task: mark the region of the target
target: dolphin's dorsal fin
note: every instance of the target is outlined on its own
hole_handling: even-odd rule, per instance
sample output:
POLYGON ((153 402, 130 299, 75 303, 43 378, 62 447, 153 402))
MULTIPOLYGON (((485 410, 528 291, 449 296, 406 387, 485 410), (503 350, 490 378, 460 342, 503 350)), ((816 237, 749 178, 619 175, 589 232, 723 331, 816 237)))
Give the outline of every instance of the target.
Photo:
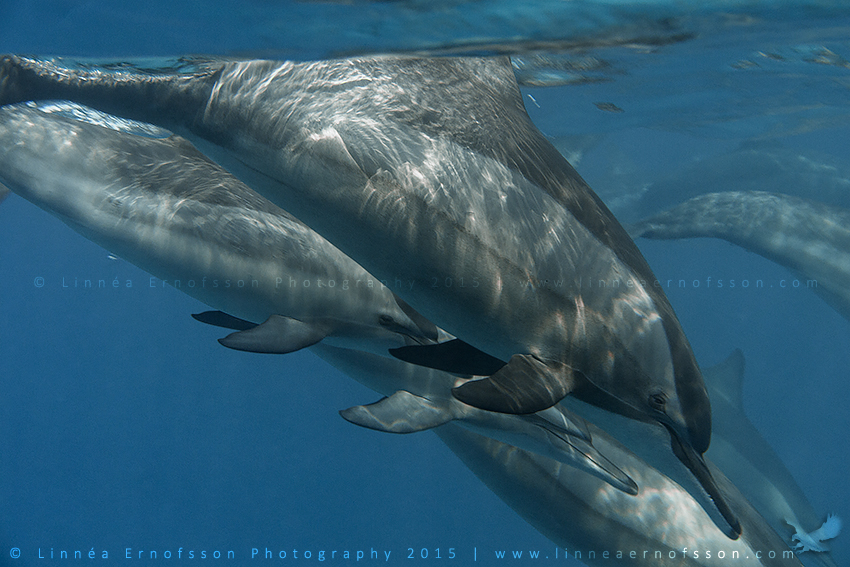
POLYGON ((190 315, 196 320, 203 323, 214 326, 241 331, 247 330, 257 326, 257 324, 230 315, 221 311, 208 311, 197 314, 190 315))
POLYGON ((400 390, 392 395, 372 404, 364 406, 356 406, 340 411, 340 415, 348 421, 360 426, 379 431, 394 433, 411 433, 431 429, 455 419, 448 411, 435 405, 428 399, 400 390))
POLYGON ((505 362, 497 358, 491 356, 459 339, 454 339, 437 344, 401 347, 388 350, 391 355, 403 361, 413 364, 447 372, 458 375, 477 376, 490 376, 505 366, 505 362))
POLYGON ((703 371, 703 375, 707 386, 714 394, 724 397, 729 405, 743 412, 743 384, 745 365, 744 355, 740 349, 735 349, 724 361, 703 371))
POLYGON ((233 333, 219 340, 222 345, 232 349, 250 352, 274 354, 284 354, 296 351, 313 345, 321 341, 327 334, 323 330, 302 321, 279 315, 272 315, 263 323, 246 330, 233 333))
POLYGON ((553 361, 545 362, 532 355, 518 354, 512 357, 509 363, 488 378, 470 381, 451 390, 454 397, 462 402, 480 409, 510 414, 529 414, 544 410, 556 404, 575 388, 575 379, 572 369, 565 364, 553 361))

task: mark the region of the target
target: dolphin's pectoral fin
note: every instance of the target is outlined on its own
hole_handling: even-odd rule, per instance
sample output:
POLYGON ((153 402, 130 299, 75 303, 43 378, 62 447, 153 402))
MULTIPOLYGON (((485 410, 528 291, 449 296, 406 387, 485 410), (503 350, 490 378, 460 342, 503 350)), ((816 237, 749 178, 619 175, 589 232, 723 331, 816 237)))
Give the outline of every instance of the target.
POLYGON ((568 418, 566 414, 555 407, 532 414, 524 416, 525 420, 539 427, 560 437, 565 437, 577 438, 588 442, 592 442, 592 437, 587 425, 587 421, 573 414, 568 418))
POLYGON ((287 317, 279 315, 272 315, 263 323, 246 330, 233 333, 219 340, 222 345, 232 349, 250 352, 274 354, 284 354, 292 352, 314 345, 323 339, 327 335, 324 331, 306 323, 287 317))
POLYGON ((330 126, 318 131, 314 131, 308 134, 303 140, 292 147, 293 154, 306 157, 301 166, 312 178, 325 180, 330 186, 345 187, 364 187, 369 181, 369 177, 354 157, 337 129, 330 126))
POLYGON ((459 339, 454 339, 444 342, 430 345, 410 346, 388 349, 391 355, 403 361, 413 364, 447 372, 458 375, 487 376, 494 374, 505 366, 505 362, 489 355, 459 339))
POLYGON ((513 356, 509 363, 488 378, 470 381, 452 390, 454 397, 462 402, 480 409, 510 414, 529 414, 547 409, 563 399, 575 386, 572 368, 562 363, 551 362, 547 364, 532 355, 519 354, 513 356))
POLYGON ((360 426, 380 431, 394 433, 411 433, 430 429, 453 420, 454 416, 426 399, 412 394, 404 390, 400 390, 392 395, 372 404, 364 406, 357 406, 340 411, 340 415, 348 421, 360 426))
POLYGON ((570 428, 564 428, 539 414, 523 415, 523 419, 537 426, 545 432, 553 450, 551 454, 547 455, 559 461, 586 471, 621 491, 633 496, 638 494, 639 488, 636 482, 627 474, 597 450, 592 443, 592 439, 585 423, 570 424, 570 428))
POLYGON ((639 486, 630 476, 603 455, 591 444, 585 442, 579 441, 575 449, 584 455, 585 463, 585 469, 591 468, 594 475, 615 488, 623 492, 632 496, 637 496, 639 492, 639 486))
POLYGON ((257 324, 235 317, 221 311, 208 311, 197 314, 190 315, 197 321, 210 325, 234 330, 243 331, 256 327, 257 324))

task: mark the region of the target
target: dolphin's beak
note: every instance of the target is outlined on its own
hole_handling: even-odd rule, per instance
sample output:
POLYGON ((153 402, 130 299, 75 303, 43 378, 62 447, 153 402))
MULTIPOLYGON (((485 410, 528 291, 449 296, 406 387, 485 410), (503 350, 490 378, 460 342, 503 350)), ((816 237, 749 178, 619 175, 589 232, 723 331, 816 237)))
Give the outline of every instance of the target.
POLYGON ((737 539, 741 532, 741 524, 727 503, 709 470, 701 452, 698 452, 693 444, 684 441, 674 429, 668 424, 667 428, 670 433, 672 451, 681 462, 688 468, 711 499, 722 517, 728 525, 725 526, 715 522, 724 534, 731 539, 737 539))
POLYGON ((713 514, 717 525, 730 539, 737 539, 741 532, 740 522, 732 511, 708 468, 703 456, 710 446, 712 417, 710 400, 697 365, 683 365, 684 371, 676 379, 676 389, 679 406, 676 410, 668 406, 665 420, 661 420, 670 433, 672 452, 693 475, 712 501, 722 520, 713 514))

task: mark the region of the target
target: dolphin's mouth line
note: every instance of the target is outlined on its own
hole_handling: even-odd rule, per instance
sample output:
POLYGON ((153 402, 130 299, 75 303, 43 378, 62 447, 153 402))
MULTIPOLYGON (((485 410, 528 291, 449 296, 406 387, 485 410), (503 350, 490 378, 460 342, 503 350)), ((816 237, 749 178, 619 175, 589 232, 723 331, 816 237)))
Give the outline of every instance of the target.
POLYGON ((694 476, 713 502, 717 510, 729 526, 729 530, 723 530, 726 536, 734 540, 740 536, 742 530, 739 520, 727 503, 706 464, 702 455, 696 452, 694 448, 683 441, 676 431, 670 425, 664 424, 670 434, 671 447, 674 454, 694 476))

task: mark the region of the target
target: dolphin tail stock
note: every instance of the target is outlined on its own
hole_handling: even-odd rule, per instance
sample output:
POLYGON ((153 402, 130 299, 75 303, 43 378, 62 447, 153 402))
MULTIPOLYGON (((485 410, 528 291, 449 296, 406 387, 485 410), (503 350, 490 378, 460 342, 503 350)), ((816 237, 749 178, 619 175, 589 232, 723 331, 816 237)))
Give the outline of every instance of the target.
POLYGON ((624 228, 630 237, 634 240, 641 238, 653 239, 655 233, 658 229, 659 225, 659 221, 663 220, 662 214, 655 217, 639 220, 639 221, 624 225, 624 228))
POLYGON ((11 190, 1 183, 0 184, 0 203, 10 194, 11 190))
POLYGON ((327 336, 323 330, 307 323, 286 316, 272 315, 263 323, 258 325, 219 311, 209 311, 198 314, 192 314, 193 318, 203 323, 238 331, 218 340, 220 344, 231 349, 249 352, 271 354, 287 354, 316 344, 327 336))

